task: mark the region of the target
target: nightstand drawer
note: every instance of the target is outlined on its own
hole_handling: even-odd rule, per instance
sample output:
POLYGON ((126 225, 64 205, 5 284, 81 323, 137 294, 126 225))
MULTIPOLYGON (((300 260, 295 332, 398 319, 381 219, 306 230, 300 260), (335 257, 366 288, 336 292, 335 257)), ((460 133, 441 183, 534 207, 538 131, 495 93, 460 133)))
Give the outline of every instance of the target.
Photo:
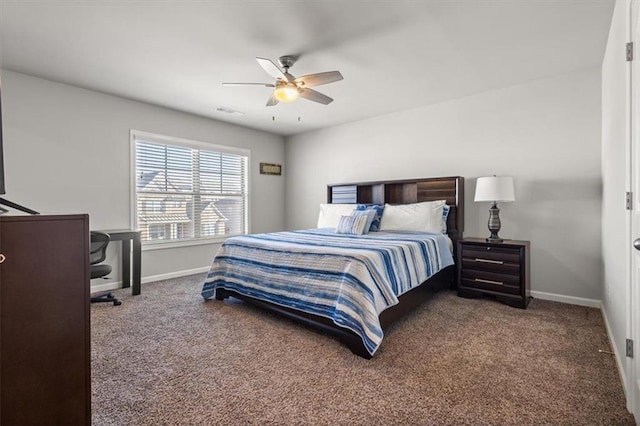
POLYGON ((489 263, 500 264, 501 261, 503 263, 520 264, 520 250, 517 248, 500 248, 489 246, 472 246, 466 245, 462 247, 462 258, 471 259, 482 259, 489 263))
POLYGON ((461 278, 463 286, 473 288, 490 290, 503 293, 514 294, 520 294, 520 276, 470 269, 463 269, 461 278))
POLYGON ((520 265, 517 261, 515 262, 504 261, 504 260, 489 259, 485 256, 481 257, 479 256, 475 257, 463 257, 462 262, 463 269, 471 269, 488 271, 513 275, 520 275, 520 265))

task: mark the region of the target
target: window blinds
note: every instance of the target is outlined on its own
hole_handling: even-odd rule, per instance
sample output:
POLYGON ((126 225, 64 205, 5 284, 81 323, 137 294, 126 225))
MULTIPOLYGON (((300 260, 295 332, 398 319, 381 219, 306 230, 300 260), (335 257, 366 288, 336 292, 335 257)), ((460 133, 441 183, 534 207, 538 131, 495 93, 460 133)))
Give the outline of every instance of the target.
POLYGON ((143 241, 172 240, 186 240, 222 237, 246 233, 248 220, 247 201, 247 156, 231 153, 198 149, 191 147, 144 140, 135 138, 135 146, 136 200, 135 204, 137 228, 141 230, 143 241))

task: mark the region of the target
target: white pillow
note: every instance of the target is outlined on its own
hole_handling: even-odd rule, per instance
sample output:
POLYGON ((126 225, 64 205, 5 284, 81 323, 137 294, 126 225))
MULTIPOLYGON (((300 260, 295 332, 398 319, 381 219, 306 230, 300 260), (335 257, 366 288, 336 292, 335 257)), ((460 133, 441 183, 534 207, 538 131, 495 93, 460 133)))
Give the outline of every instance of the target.
POLYGON ((320 209, 317 226, 319 228, 337 228, 340 219, 344 215, 350 215, 357 206, 357 204, 320 204, 320 209))
POLYGON ((398 205, 392 205, 386 204, 382 218, 380 227, 380 231, 416 231, 434 233, 442 233, 443 215, 443 207, 447 203, 443 200, 434 201, 410 204, 398 205))

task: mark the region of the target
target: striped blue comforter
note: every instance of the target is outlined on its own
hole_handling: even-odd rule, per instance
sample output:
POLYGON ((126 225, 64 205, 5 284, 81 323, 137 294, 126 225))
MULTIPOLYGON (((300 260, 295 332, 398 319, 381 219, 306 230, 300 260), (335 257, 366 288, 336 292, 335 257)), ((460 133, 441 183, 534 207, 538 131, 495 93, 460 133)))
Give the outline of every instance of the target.
POLYGON ((217 287, 232 290, 244 295, 331 319, 335 324, 350 329, 361 337, 369 353, 373 355, 381 343, 383 334, 378 315, 387 308, 398 303, 398 296, 418 285, 442 269, 453 264, 448 238, 444 235, 412 232, 375 232, 360 236, 337 234, 330 228, 325 228, 234 237, 227 239, 216 254, 202 290, 202 295, 206 300, 214 297, 217 287))

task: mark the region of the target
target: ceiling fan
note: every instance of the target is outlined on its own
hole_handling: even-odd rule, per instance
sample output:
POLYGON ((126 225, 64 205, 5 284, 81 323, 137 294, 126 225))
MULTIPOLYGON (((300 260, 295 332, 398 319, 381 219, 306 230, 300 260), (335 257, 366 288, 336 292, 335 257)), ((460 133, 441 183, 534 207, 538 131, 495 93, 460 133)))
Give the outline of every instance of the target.
POLYGON ((274 106, 281 102, 290 102, 296 100, 299 96, 312 101, 326 105, 332 102, 333 99, 321 93, 309 88, 342 80, 344 78, 339 71, 334 71, 311 74, 297 78, 289 73, 289 69, 296 61, 297 57, 288 55, 280 57, 278 61, 284 71, 270 60, 264 58, 256 57, 257 62, 270 76, 276 79, 275 83, 221 83, 225 86, 256 86, 273 87, 274 90, 267 102, 265 106, 274 106))

